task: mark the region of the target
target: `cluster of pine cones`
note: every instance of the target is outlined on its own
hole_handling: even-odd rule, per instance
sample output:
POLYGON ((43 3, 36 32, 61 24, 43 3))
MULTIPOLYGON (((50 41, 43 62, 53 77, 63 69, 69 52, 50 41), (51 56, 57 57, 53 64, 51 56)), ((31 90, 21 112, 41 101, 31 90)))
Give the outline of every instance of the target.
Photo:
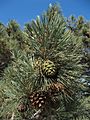
MULTIPOLYGON (((61 93, 61 92, 67 95, 70 95, 70 93, 63 84, 56 82, 57 83, 53 83, 48 86, 46 91, 35 91, 29 94, 31 95, 28 95, 28 99, 30 103, 31 106, 36 109, 42 109, 48 106, 50 106, 55 109, 57 109, 59 106, 60 101, 59 100, 57 96, 59 96, 57 95, 61 93)), ((19 104, 18 109, 19 112, 25 112, 27 110, 27 106, 24 104, 19 104)))
MULTIPOLYGON (((33 108, 38 109, 42 109, 48 106, 50 106, 55 109, 59 107, 59 104, 60 102, 58 98, 58 94, 64 93, 62 94, 70 95, 70 91, 67 89, 65 85, 59 82, 55 81, 53 82, 47 86, 46 90, 41 90, 35 91, 29 94, 28 97, 30 103, 33 108)), ((46 77, 49 78, 53 78, 57 77, 57 73, 58 73, 56 65, 54 64, 55 63, 49 60, 47 60, 42 63, 42 64, 40 63, 41 66, 40 66, 42 74, 46 77)), ((26 108, 23 104, 19 105, 18 108, 19 112, 21 109, 21 112, 27 109, 26 108)))

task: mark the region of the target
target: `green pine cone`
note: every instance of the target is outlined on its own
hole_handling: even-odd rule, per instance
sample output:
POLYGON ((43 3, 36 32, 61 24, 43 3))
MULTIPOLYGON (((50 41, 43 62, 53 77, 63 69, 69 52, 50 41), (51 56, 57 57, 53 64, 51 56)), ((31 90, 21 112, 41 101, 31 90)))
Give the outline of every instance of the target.
POLYGON ((42 65, 42 71, 43 75, 45 75, 47 77, 52 77, 56 76, 57 72, 57 69, 55 65, 52 61, 48 60, 44 61, 44 63, 42 65))

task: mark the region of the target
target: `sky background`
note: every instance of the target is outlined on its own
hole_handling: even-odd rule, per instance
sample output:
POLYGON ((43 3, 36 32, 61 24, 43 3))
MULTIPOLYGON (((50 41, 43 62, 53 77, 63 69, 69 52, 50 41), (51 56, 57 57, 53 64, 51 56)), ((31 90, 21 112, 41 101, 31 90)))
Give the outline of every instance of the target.
POLYGON ((90 20, 90 0, 0 0, 0 22, 5 23, 3 24, 7 24, 11 19, 15 19, 21 26, 24 26, 24 24, 32 20, 33 19, 35 19, 37 15, 41 15, 41 13, 45 11, 46 10, 47 10, 49 4, 52 3, 52 4, 58 2, 60 4, 61 8, 62 11, 64 16, 67 17, 73 14, 74 15, 77 17, 78 16, 82 15, 88 20, 90 20))

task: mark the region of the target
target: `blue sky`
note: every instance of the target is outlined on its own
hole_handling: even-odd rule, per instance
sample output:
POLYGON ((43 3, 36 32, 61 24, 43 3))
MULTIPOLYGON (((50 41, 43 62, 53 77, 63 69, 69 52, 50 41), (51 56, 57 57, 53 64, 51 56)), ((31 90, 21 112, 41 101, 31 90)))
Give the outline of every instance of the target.
POLYGON ((36 16, 41 14, 43 11, 47 10, 48 6, 50 3, 54 3, 56 2, 60 3, 61 8, 65 17, 67 17, 73 14, 73 15, 77 16, 82 15, 88 20, 90 20, 90 0, 0 0, 0 22, 4 22, 2 23, 7 24, 11 19, 15 19, 22 27, 26 22, 32 21, 31 20, 36 18, 36 16))

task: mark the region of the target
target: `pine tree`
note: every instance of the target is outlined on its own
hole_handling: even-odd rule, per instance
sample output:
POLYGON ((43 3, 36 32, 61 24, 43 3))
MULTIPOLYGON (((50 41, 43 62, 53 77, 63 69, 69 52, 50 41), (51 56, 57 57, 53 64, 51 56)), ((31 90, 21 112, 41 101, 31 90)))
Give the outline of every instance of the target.
POLYGON ((83 53, 84 55, 82 59, 82 63, 84 64, 87 63, 87 67, 85 71, 82 76, 84 78, 82 79, 86 79, 82 82, 84 82, 84 86, 83 89, 84 87, 83 91, 85 92, 85 96, 88 95, 86 96, 90 96, 90 91, 89 93, 90 89, 90 84, 89 86, 90 82, 90 61, 89 63, 90 59, 90 22, 85 20, 85 18, 81 16, 80 16, 77 18, 73 17, 75 16, 70 16, 67 20, 67 26, 70 31, 76 36, 81 37, 83 45, 84 45, 83 53))
POLYGON ((82 75, 80 81, 81 79, 82 84, 82 88, 81 88, 83 99, 82 103, 86 106, 88 107, 88 111, 89 110, 89 106, 88 102, 89 104, 90 94, 90 61, 89 63, 90 59, 90 22, 85 20, 86 19, 82 16, 77 17, 79 18, 75 18, 74 16, 70 16, 67 20, 67 26, 70 31, 76 36, 80 37, 82 39, 83 47, 84 45, 83 52, 84 55, 82 59, 82 64, 88 63, 87 64, 87 65, 86 69, 82 75))
POLYGON ((25 25, 25 29, 23 32, 15 21, 10 21, 9 24, 5 28, 6 37, 4 37, 8 39, 5 40, 11 51, 13 60, 11 62, 4 70, 4 74, 0 83, 0 111, 0 118, 7 120, 72 120, 77 118, 85 120, 90 118, 88 108, 82 104, 81 93, 81 85, 80 78, 84 70, 85 65, 81 64, 81 60, 83 55, 82 51, 83 47, 82 43, 82 39, 74 35, 69 31, 67 29, 66 23, 62 14, 57 5, 50 5, 48 9, 41 17, 39 16, 35 19, 25 25))

